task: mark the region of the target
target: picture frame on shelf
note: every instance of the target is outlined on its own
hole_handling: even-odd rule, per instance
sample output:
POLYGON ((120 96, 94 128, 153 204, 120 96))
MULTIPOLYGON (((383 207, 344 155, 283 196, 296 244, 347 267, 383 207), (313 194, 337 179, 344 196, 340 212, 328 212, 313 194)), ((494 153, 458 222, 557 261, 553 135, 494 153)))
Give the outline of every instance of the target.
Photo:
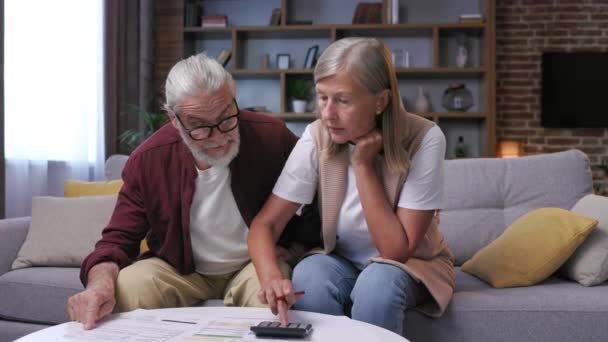
POLYGON ((289 69, 290 59, 290 55, 281 53, 282 54, 277 54, 276 59, 276 63, 277 69, 289 69))
POLYGON ((317 45, 313 45, 308 49, 305 61, 303 67, 306 69, 313 68, 316 62, 316 57, 318 52, 319 46, 317 45))

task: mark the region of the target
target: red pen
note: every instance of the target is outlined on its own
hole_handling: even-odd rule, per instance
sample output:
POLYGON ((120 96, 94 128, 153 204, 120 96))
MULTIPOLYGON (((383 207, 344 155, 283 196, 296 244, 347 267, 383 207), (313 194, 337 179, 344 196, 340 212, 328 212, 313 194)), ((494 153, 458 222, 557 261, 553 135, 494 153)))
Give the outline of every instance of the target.
MULTIPOLYGON (((297 296, 301 296, 305 294, 305 291, 296 291, 295 293, 294 291, 294 296, 299 297, 297 296)), ((276 300, 285 300, 285 296, 283 295, 278 297, 277 296, 276 300)))

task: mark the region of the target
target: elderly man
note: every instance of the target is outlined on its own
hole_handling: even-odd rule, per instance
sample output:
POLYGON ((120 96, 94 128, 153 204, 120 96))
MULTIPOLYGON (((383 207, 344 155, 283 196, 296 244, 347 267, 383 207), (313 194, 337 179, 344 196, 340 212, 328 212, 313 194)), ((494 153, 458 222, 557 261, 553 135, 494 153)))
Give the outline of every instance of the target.
MULTIPOLYGON (((83 323, 85 329, 93 328, 97 320, 112 312, 129 311, 138 308, 155 308, 188 306, 205 299, 223 298, 225 305, 250 306, 263 306, 257 296, 259 285, 247 248, 248 227, 270 194, 276 180, 297 139, 280 120, 239 109, 235 98, 235 85, 231 76, 214 60, 200 53, 179 62, 171 69, 166 82, 166 110, 172 120, 136 149, 126 163, 122 176, 124 182, 112 217, 95 248, 82 264, 81 280, 87 289, 69 298, 67 306, 70 319, 83 323), (138 258, 139 242, 145 237, 150 250, 138 258)), ((282 237, 278 253, 284 262, 281 270, 287 274, 291 271, 286 262, 295 260, 304 249, 316 243, 319 236, 318 214, 313 210, 307 214, 290 219, 290 229, 282 237)))

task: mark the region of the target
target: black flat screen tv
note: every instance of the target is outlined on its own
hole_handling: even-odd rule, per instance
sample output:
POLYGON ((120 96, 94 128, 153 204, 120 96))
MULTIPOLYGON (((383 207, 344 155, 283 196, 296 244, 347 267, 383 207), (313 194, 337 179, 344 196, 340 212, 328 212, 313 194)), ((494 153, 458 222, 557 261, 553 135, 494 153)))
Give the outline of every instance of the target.
POLYGON ((574 127, 608 127, 608 52, 546 52, 542 56, 541 115, 541 126, 546 127, 567 128, 574 127))

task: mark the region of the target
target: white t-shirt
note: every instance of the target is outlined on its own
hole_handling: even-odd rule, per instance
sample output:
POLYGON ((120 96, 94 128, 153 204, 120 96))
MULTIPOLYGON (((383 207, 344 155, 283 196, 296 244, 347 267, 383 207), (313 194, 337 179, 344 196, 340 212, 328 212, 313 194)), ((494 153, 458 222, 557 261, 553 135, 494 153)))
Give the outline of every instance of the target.
MULTIPOLYGON (((438 126, 433 126, 425 135, 417 152, 411 162, 409 172, 398 201, 398 207, 421 210, 430 210, 442 208, 443 184, 443 162, 445 154, 446 142, 445 137, 438 126)), ((349 162, 346 194, 339 215, 337 226, 337 233, 336 252, 354 263, 357 268, 362 269, 370 262, 370 258, 379 254, 371 238, 364 216, 357 188, 354 172, 349 162)), ((305 131, 293 150, 273 190, 274 194, 282 198, 296 203, 307 204, 311 203, 317 190, 318 174, 318 162, 317 151, 307 126, 305 131)), ((354 147, 350 146, 351 152, 354 147)))
POLYGON ((237 206, 230 186, 231 180, 231 174, 228 167, 214 166, 203 171, 199 170, 196 180, 195 191, 190 212, 190 232, 195 268, 198 273, 212 275, 227 274, 241 269, 250 259, 247 246, 248 228, 241 216, 237 206))

